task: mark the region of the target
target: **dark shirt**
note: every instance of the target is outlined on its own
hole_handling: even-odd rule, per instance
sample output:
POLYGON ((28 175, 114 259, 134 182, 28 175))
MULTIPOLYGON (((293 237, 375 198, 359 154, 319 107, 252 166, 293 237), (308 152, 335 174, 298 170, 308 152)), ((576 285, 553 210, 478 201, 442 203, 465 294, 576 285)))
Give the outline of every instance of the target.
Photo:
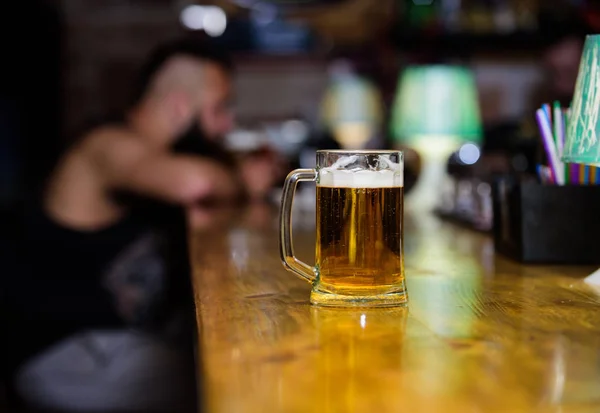
POLYGON ((7 303, 11 324, 15 327, 8 338, 12 345, 12 360, 13 368, 23 360, 58 341, 84 329, 135 327, 150 330, 160 328, 173 304, 172 294, 189 283, 187 267, 185 225, 182 211, 175 208, 135 205, 124 220, 98 231, 78 231, 63 227, 49 218, 38 208, 33 207, 24 212, 25 218, 20 241, 14 245, 12 272, 7 280, 7 303), (123 312, 124 299, 128 309, 123 312))
MULTIPOLYGON (((19 231, 19 240, 11 243, 11 266, 3 277, 6 281, 6 305, 9 323, 15 328, 10 340, 13 366, 57 341, 83 329, 131 327, 153 330, 160 329, 168 317, 171 308, 182 302, 180 295, 190 293, 185 218, 183 208, 170 206, 157 201, 124 193, 114 193, 114 199, 126 207, 129 212, 126 217, 114 224, 97 231, 83 231, 66 228, 48 217, 43 211, 41 197, 30 202, 21 212, 22 222, 19 231)), ((222 146, 206 139, 198 127, 191 127, 172 147, 173 152, 207 156, 230 167, 235 161, 222 146)), ((89 124, 80 136, 103 124, 124 125, 123 116, 111 116, 89 124)))
MULTIPOLYGON (((114 193, 113 198, 129 211, 124 218, 110 226, 94 231, 84 231, 67 228, 52 219, 43 211, 41 197, 34 199, 9 219, 13 222, 11 234, 1 237, 3 258, 0 317, 3 331, 2 375, 9 381, 23 364, 58 342, 83 331, 131 329, 141 330, 170 343, 173 349, 192 352, 195 325, 188 256, 186 220, 183 208, 167 205, 158 201, 122 193, 114 193)), ((172 149, 179 152, 209 156, 221 162, 227 162, 227 154, 216 146, 206 145, 191 136, 172 149)))

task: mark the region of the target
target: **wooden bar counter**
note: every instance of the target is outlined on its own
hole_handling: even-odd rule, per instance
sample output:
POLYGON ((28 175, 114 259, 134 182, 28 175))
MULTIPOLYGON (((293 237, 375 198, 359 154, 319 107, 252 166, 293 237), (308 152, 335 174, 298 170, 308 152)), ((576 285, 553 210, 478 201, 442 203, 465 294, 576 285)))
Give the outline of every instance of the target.
MULTIPOLYGON (((492 238, 430 217, 405 218, 405 254, 409 304, 407 308, 378 309, 334 309, 308 305, 310 286, 285 270, 279 260, 276 211, 267 209, 228 213, 197 211, 191 214, 191 258, 199 334, 198 361, 202 403, 206 412, 303 412, 338 413, 371 412, 447 413, 488 412, 600 412, 600 294, 581 280, 595 268, 523 266, 495 254, 492 238)), ((297 256, 307 262, 313 263, 314 212, 295 217, 294 237, 297 256)))

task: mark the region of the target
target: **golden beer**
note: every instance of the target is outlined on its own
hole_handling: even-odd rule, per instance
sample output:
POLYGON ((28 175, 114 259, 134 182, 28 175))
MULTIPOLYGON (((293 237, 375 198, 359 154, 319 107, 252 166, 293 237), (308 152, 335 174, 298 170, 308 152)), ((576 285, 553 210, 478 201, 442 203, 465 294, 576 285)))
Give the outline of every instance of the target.
POLYGON ((318 185, 317 190, 317 226, 316 255, 317 269, 319 276, 319 290, 335 294, 369 296, 404 291, 403 250, 403 186, 383 187, 332 187, 318 185))
POLYGON ((280 220, 280 256, 284 267, 312 285, 310 300, 313 305, 336 307, 386 307, 406 305, 408 299, 405 285, 403 255, 403 152, 391 150, 359 151, 335 150, 319 150, 317 154, 317 164, 315 169, 298 169, 291 172, 286 179, 283 189, 280 220), (296 184, 301 181, 313 181, 317 183, 316 198, 316 266, 311 266, 298 259, 294 254, 292 243, 292 202, 296 184))

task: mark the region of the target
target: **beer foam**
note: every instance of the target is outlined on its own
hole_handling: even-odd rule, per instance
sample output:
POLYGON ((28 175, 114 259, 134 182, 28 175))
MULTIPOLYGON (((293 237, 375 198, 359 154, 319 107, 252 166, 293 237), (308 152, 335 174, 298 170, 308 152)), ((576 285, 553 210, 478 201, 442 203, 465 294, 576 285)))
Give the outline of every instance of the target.
POLYGON ((400 170, 379 170, 381 171, 359 169, 355 171, 351 170, 337 170, 329 168, 324 168, 319 171, 319 181, 318 186, 322 186, 344 188, 362 188, 403 187, 403 172, 400 170))

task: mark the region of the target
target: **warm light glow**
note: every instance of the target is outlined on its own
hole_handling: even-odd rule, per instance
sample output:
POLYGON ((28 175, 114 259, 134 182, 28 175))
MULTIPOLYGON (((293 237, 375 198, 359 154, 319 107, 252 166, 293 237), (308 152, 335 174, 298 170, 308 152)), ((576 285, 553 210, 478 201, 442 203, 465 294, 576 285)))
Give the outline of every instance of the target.
POLYGON ((441 159, 445 162, 449 159, 450 155, 459 148, 460 137, 448 135, 415 135, 414 142, 410 144, 420 155, 427 154, 427 156, 437 159, 441 159))
POLYGON ((383 109, 382 100, 378 89, 371 82, 345 70, 350 68, 343 69, 344 62, 337 62, 342 68, 335 69, 336 75, 332 74, 332 81, 323 98, 321 108, 321 115, 325 128, 333 133, 335 140, 345 149, 363 149, 379 129, 383 121, 383 109))
POLYGON ((421 168, 416 186, 410 192, 406 199, 405 203, 407 210, 416 213, 427 213, 438 207, 440 188, 443 188, 447 179, 446 169, 449 158, 459 147, 460 140, 457 136, 445 135, 421 135, 411 142, 413 148, 418 152, 421 159, 421 168))
POLYGON ((370 140, 373 135, 374 131, 373 125, 366 122, 346 122, 338 125, 334 126, 333 131, 335 139, 344 149, 361 149, 370 140))

